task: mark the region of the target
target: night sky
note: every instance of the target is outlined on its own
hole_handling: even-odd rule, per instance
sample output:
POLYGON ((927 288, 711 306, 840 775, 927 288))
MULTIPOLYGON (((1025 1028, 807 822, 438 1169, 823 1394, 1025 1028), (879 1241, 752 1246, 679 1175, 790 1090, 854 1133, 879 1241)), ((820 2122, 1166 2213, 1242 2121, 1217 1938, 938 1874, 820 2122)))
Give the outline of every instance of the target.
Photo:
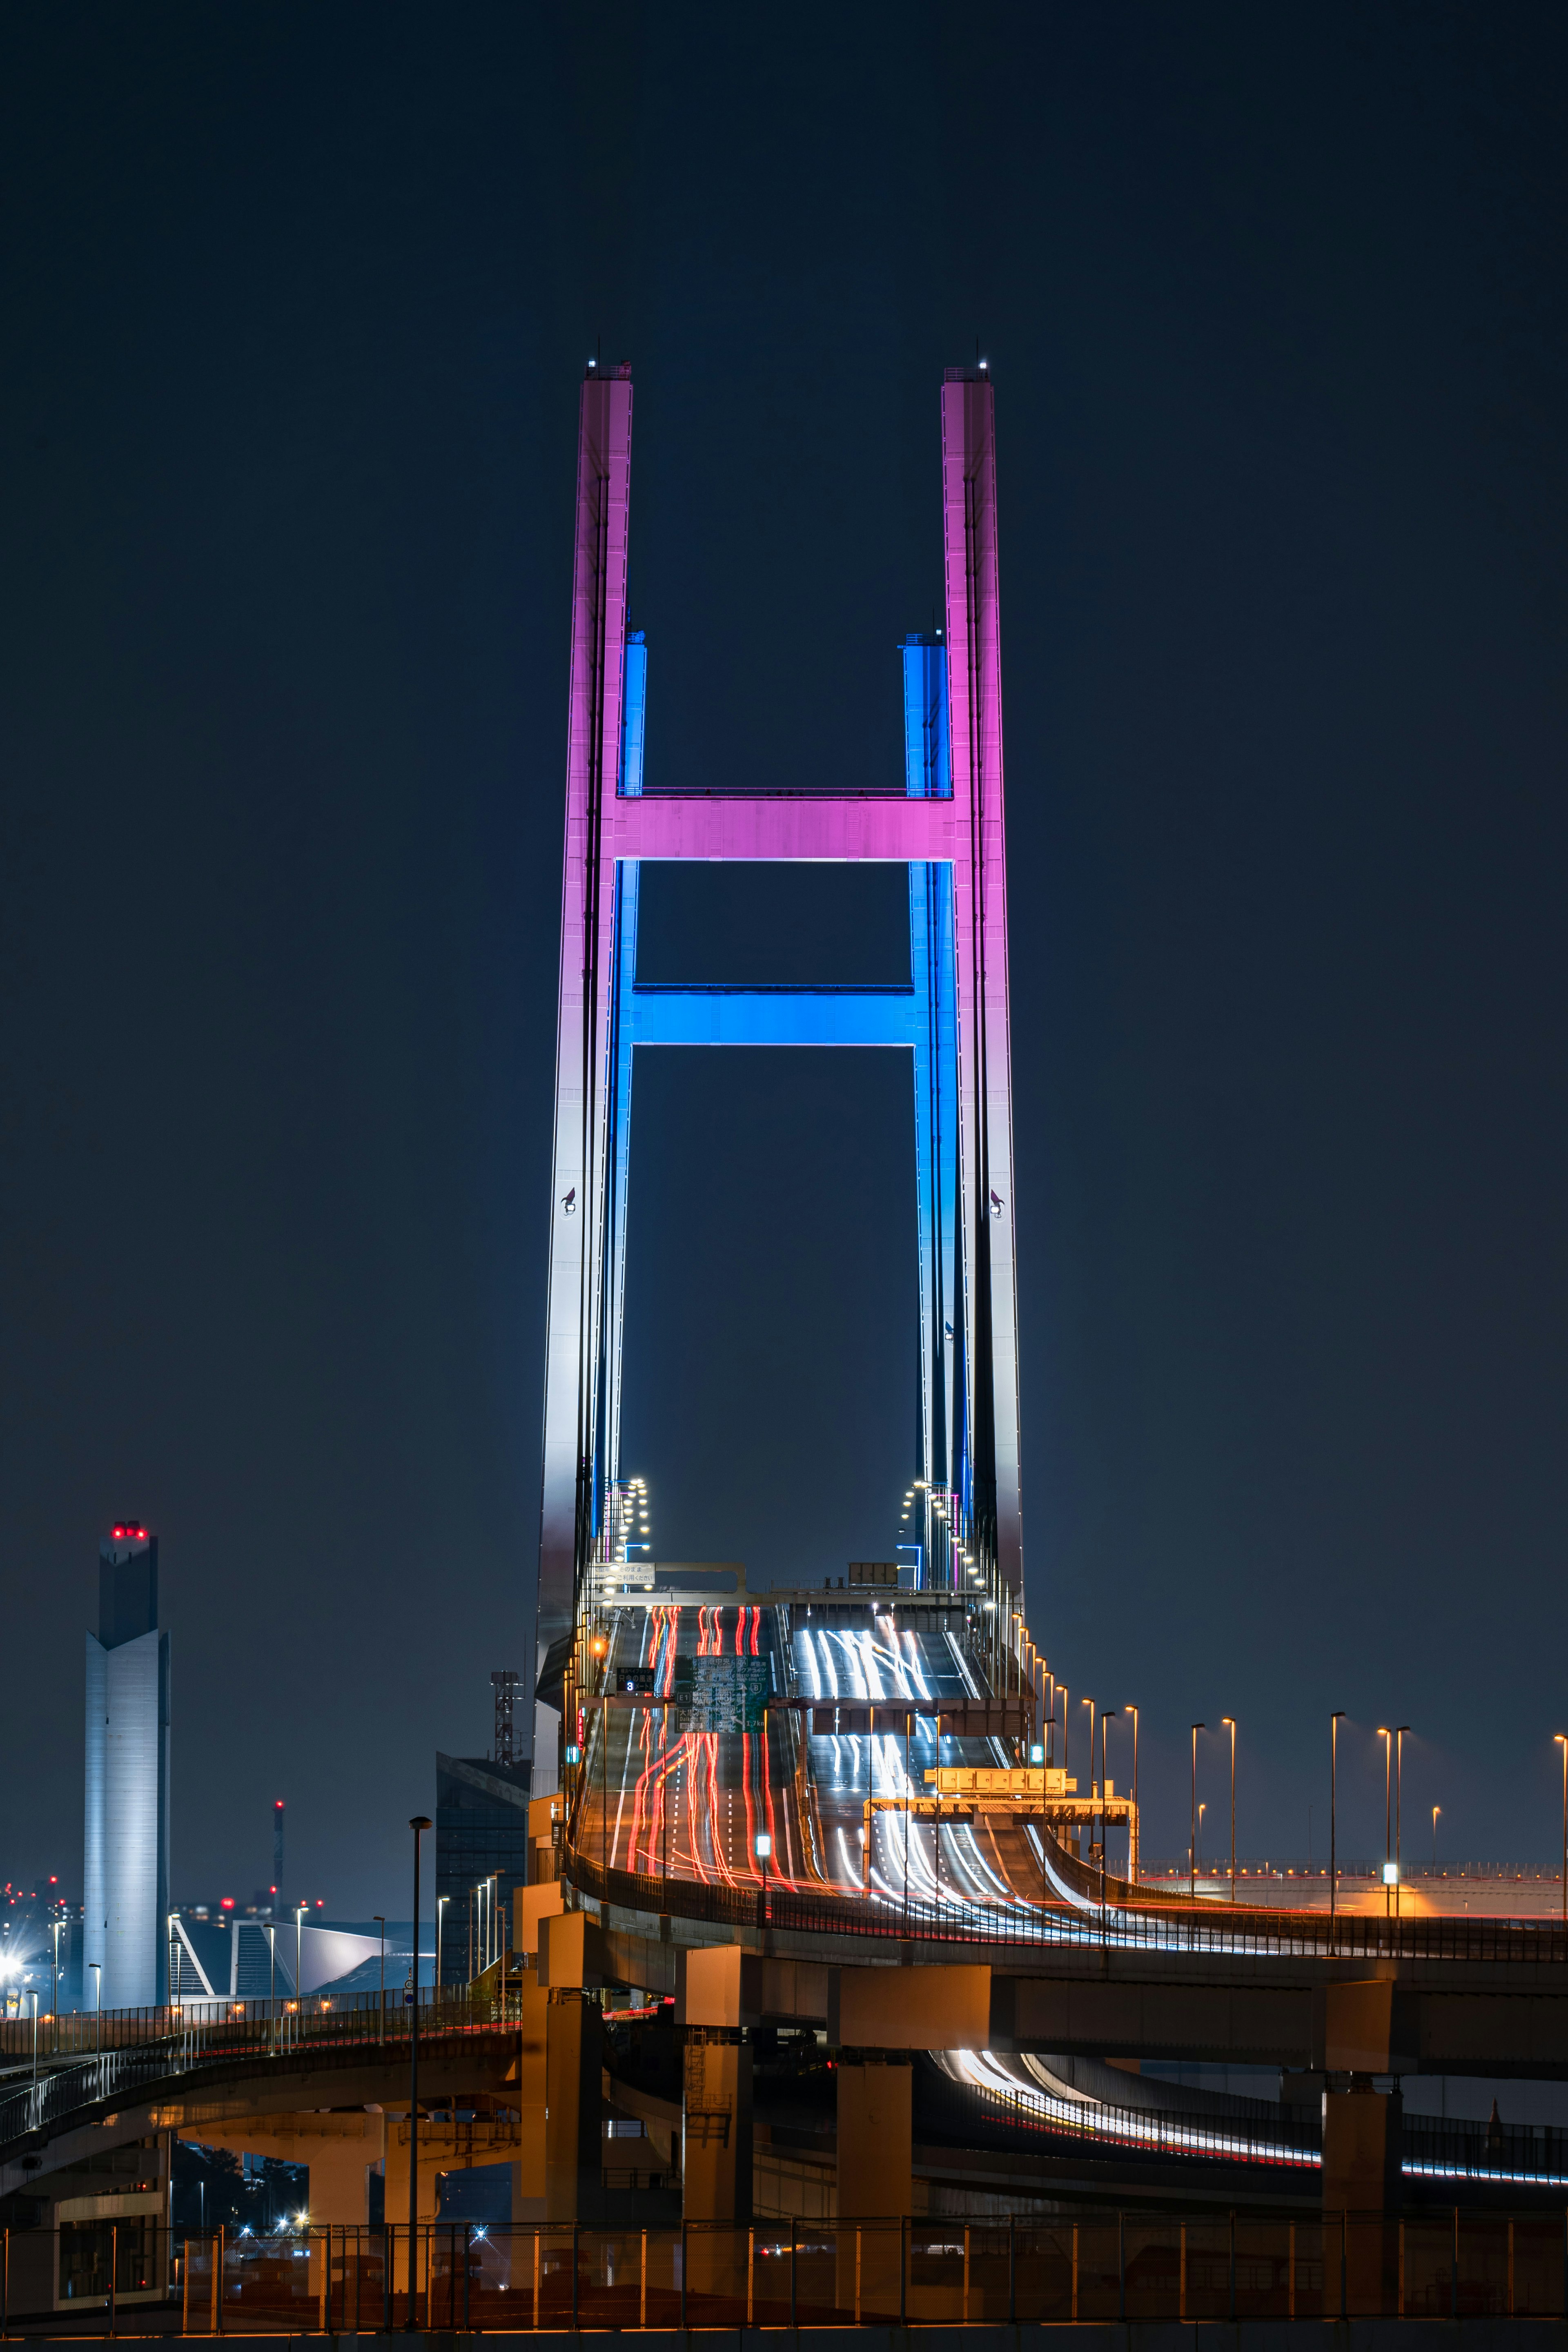
MULTIPOLYGON (((0 29, 0 1465, 5 1649, 0 1876, 58 1871, 79 1894, 82 1640, 100 1532, 138 1512, 159 1530, 174 1647, 174 1895, 244 1897, 267 1878, 275 1796, 288 1800, 289 1890, 342 1915, 399 1908, 414 1810, 429 1810, 435 1748, 480 1753, 490 1669, 524 1662, 535 1553, 577 385, 587 359, 636 369, 631 618, 649 633, 648 783, 897 785, 898 645, 941 598, 937 391, 942 364, 988 356, 998 392, 1026 1549, 1034 1632, 1077 1696, 1144 1707, 1145 1852, 1184 1852, 1187 1724, 1241 1721, 1240 1842, 1245 1853, 1326 1848, 1327 1720, 1345 1707, 1342 1852, 1382 1852, 1371 1726, 1407 1720, 1406 1849, 1552 1864, 1564 1686, 1564 629, 1568 629, 1568 26, 1561 9, 1208 7, 12 9, 0 29)), ((770 1579, 886 1555, 912 1467, 914 1310, 910 1108, 892 1056, 667 1056, 638 1080, 624 1466, 650 1480, 658 1548, 770 1579)), ((647 896, 645 971, 868 971, 897 952, 898 894, 853 876, 659 878, 647 896)))

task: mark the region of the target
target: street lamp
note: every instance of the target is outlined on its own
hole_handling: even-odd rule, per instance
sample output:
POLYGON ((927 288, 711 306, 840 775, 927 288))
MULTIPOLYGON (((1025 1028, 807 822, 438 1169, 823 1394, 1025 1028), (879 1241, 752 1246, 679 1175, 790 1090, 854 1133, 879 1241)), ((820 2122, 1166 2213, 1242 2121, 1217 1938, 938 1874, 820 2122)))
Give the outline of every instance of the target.
POLYGON ((1564 1927, 1568 1928, 1568 1735, 1554 1735, 1554 1743, 1563 1748, 1563 1920, 1564 1927))
POLYGON ((418 1985, 421 1841, 423 1832, 432 1825, 428 1817, 411 1817, 409 1824, 414 1835, 413 1927, 413 2003, 410 2014, 411 2066, 409 2134, 409 2225, 407 2332, 415 2333, 417 2268, 417 2233, 418 2036, 418 1985))
POLYGON ((95 2052, 101 2049, 101 1963, 88 1963, 89 1973, 92 1973, 94 1979, 95 2052))
MULTIPOLYGON (((1435 1874, 1437 1867, 1437 1822, 1442 1808, 1436 1804, 1431 1807, 1433 1852, 1433 1870, 1435 1874)), ((1568 1766, 1568 1756, 1565 1756, 1565 1766, 1568 1766)), ((1568 1771, 1565 1771, 1565 1779, 1568 1779, 1568 1771)), ((1564 1810, 1568 1810, 1567 1802, 1564 1810)))
POLYGON ((1103 1905, 1105 1871, 1104 1850, 1109 1833, 1109 1821, 1102 1809, 1108 1801, 1110 1788, 1107 1741, 1109 1722, 1115 1717, 1117 1710, 1106 1710, 1102 1713, 1100 1734, 1102 1815, 1101 1829, 1102 1859, 1101 1864, 1101 1893, 1103 1905))
POLYGON ((1385 1855, 1384 1870, 1385 1916, 1388 1911, 1389 1864, 1392 1858, 1392 1771, 1393 1735, 1387 1727, 1377 1727, 1376 1736, 1382 1738, 1385 1744, 1385 1855))
POLYGON ((296 1906, 296 1965, 294 1987, 297 2039, 302 2032, 303 2011, 302 1964, 302 1922, 307 1906, 299 1903, 296 1906))
POLYGON ((1204 1822, 1204 1815, 1206 1810, 1206 1801, 1200 1801, 1197 1811, 1197 1835, 1198 1866, 1201 1871, 1201 1840, 1204 1822))
POLYGON ((1089 1826, 1089 1844, 1091 1853, 1094 1842, 1094 1805, 1096 1793, 1095 1765, 1095 1744, 1096 1724, 1095 1702, 1090 1698, 1080 1699, 1080 1704, 1089 1708, 1090 1717, 1089 1751, 1089 1803, 1090 1809, 1089 1826))
POLYGON ((1336 1710, 1331 1716, 1331 1895, 1330 1911, 1331 1941, 1337 1905, 1337 1856, 1336 1839, 1337 1819, 1337 1728, 1339 1721, 1344 1718, 1345 1710, 1336 1710))
POLYGON ((1136 1884, 1138 1877, 1138 1850, 1141 1818, 1139 1812, 1139 1736, 1140 1710, 1137 1705, 1124 1704, 1121 1711, 1131 1716, 1133 1727, 1132 1798, 1132 1828, 1130 1839, 1129 1860, 1130 1879, 1136 1884))
POLYGON ((1394 1802, 1394 1914, 1400 1916, 1401 1898, 1402 1847, 1402 1761, 1403 1738, 1411 1730, 1409 1726, 1396 1727, 1395 1798, 1394 1802))
POLYGON ((764 1925, 767 1918, 767 1887, 768 1864, 772 1850, 772 1835, 766 1832, 758 1832, 754 1841, 755 1852, 762 1864, 762 1879, 763 1921, 764 1925))
POLYGON ((58 1916, 52 1923, 52 1964, 51 2014, 54 2021, 53 2043, 57 2053, 58 2048, 59 2005, 58 1997, 59 1966, 59 1938, 63 1923, 58 1916))
POLYGON ((439 2000, 444 1981, 443 1971, 443 1911, 450 1898, 447 1895, 437 1895, 436 1910, 436 1977, 437 1997, 439 2000))
POLYGON ((1222 1727, 1228 1727, 1230 1732, 1230 1898, 1233 1904, 1236 1897, 1237 1871, 1236 1850, 1236 1791, 1237 1727, 1235 1719, 1227 1716, 1221 1717, 1222 1727))
POLYGON ((1199 1731, 1206 1728, 1206 1723, 1196 1723, 1192 1726, 1191 1811, 1189 1857, 1190 1874, 1190 1899, 1195 1900, 1195 1890, 1198 1821, 1195 1780, 1196 1738, 1199 1731))
POLYGON ((379 1993, 378 2003, 378 2042, 383 2042, 384 2037, 384 1974, 386 1922, 384 1915, 373 1915, 373 1923, 378 1925, 381 1930, 379 1993))

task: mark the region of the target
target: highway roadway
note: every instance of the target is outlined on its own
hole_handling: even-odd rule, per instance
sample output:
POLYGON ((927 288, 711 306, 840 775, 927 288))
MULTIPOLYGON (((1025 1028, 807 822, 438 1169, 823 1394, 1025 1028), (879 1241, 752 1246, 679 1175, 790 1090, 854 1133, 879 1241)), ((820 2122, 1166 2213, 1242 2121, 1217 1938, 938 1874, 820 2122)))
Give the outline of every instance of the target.
POLYGON ((809 1714, 773 1706, 759 1731, 677 1731, 671 1708, 658 1706, 589 1709, 577 1846, 589 1859, 648 1874, 735 1885, 822 1888, 901 1906, 907 1884, 911 1898, 969 1909, 1061 1907, 1062 1891, 1049 1884, 1037 1832, 995 1815, 935 1824, 893 1810, 873 1813, 868 1848, 863 1840, 866 1799, 928 1795, 923 1773, 939 1762, 1005 1765, 1014 1760, 999 1740, 938 1737, 934 1710, 943 1702, 986 1696, 979 1671, 949 1622, 957 1612, 921 1611, 922 1625, 900 1624, 897 1605, 622 1604, 607 1619, 605 1687, 614 1690, 628 1668, 643 1668, 658 1699, 674 1696, 677 1658, 756 1660, 772 1694, 830 1705, 909 1706, 916 1712, 910 1731, 814 1733, 809 1714), (766 1858, 756 1848, 761 1832, 772 1839, 766 1858))

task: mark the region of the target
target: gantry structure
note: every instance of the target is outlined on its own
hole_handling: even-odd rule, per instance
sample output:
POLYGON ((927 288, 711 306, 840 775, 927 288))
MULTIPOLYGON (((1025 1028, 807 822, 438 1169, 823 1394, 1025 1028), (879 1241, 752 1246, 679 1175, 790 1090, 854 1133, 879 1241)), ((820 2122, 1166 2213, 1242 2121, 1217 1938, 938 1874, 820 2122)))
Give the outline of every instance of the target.
POLYGON ((1022 1603, 1018 1389, 994 385, 984 366, 946 372, 940 399, 945 628, 903 643, 904 793, 856 789, 757 794, 741 789, 646 793, 643 780, 648 645, 626 622, 634 382, 625 367, 587 371, 580 403, 536 1658, 539 1696, 557 1704, 580 1601, 606 1548, 619 1477, 622 1342, 635 1069, 638 1048, 731 1045, 876 1046, 910 1053, 914 1090, 922 1421, 918 1481, 921 1580, 972 1593, 1003 1618, 1022 1603), (637 908, 641 865, 652 860, 900 862, 909 874, 910 977, 892 988, 645 985, 637 977, 637 908))

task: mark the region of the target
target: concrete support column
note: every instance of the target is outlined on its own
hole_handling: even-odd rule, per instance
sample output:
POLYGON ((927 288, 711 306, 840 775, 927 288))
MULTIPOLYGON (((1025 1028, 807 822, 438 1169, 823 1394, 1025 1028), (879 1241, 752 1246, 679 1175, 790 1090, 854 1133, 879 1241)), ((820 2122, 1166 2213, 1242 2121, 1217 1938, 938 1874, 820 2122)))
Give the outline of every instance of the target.
POLYGON ((521 2121, 520 2157, 512 2166, 512 2221, 515 2226, 536 2225, 548 2218, 547 2186, 548 2022, 550 2009, 549 1992, 539 1985, 535 1968, 526 1967, 513 1979, 521 2007, 516 2063, 510 2073, 506 2095, 515 2095, 521 2121))
POLYGON ((323 2138, 308 2143, 304 2159, 309 2165, 309 2206, 311 2224, 364 2226, 369 2221, 368 2177, 372 2165, 382 2159, 382 2116, 366 2116, 367 2132, 353 2139, 323 2138))
MULTIPOLYGON (((683 2065, 683 2218, 689 2222, 748 2223, 752 2216, 752 2051, 739 2028, 689 2026, 683 2065)), ((704 2294, 744 2294, 744 2282, 735 2276, 736 2242, 729 2230, 709 2234, 697 2231, 689 2236, 686 2253, 689 2286, 704 2294)))
POLYGON ((908 2056, 867 2054, 837 2063, 837 2304, 844 2312, 858 2307, 862 2316, 898 2319, 902 2233, 894 2225, 912 2213, 912 2065, 908 2056), (843 2227, 847 2221, 879 2225, 854 2233, 843 2227))
MULTIPOLYGON (((1397 2294, 1398 2252, 1398 2210, 1402 2199, 1403 2099, 1398 2090, 1381 2094, 1352 2075, 1348 2087, 1325 2089, 1322 2099, 1322 2201, 1325 2218, 1347 2213, 1351 2221, 1343 2241, 1347 2307, 1352 2315, 1393 2311, 1397 2294)), ((1331 2282, 1325 2282, 1331 2308, 1335 2299, 1331 2282)), ((1326 2268, 1332 2261, 1332 2246, 1325 2246, 1326 2268)))
POLYGON ((545 2182, 546 2217, 549 2221, 595 2221, 602 2212, 602 2024, 599 2007, 576 1990, 566 1989, 551 1993, 546 2014, 546 2066, 545 2182))
POLYGON ((752 2211, 752 2053, 737 2029, 689 2027, 683 2070, 683 2214, 688 2221, 749 2221, 752 2211))

